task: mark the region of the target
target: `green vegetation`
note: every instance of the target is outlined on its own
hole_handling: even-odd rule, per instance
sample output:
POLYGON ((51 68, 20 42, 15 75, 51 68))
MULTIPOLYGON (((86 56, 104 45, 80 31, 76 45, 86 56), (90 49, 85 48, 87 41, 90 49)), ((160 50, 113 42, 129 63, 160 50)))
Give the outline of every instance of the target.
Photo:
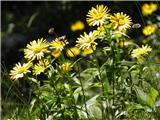
MULTIPOLYGON (((58 36, 54 28, 49 29, 49 34, 52 35, 52 41, 47 41, 44 37, 37 40, 34 40, 27 44, 25 48, 23 49, 24 55, 23 59, 14 66, 10 71, 6 79, 8 81, 3 83, 9 88, 5 97, 2 101, 3 108, 2 119, 25 120, 108 120, 159 120, 160 116, 160 57, 159 59, 160 46, 159 42, 160 32, 158 23, 160 20, 158 15, 154 14, 158 9, 158 5, 154 3, 147 3, 142 6, 142 16, 149 18, 145 20, 148 24, 142 29, 143 37, 141 37, 141 42, 137 42, 127 34, 130 31, 134 31, 142 26, 141 25, 133 21, 131 17, 123 12, 112 13, 112 10, 105 5, 99 4, 91 8, 86 16, 86 21, 92 30, 89 32, 85 32, 78 37, 76 41, 71 44, 67 37, 68 36, 58 36), (16 96, 17 99, 12 99, 16 96), (152 15, 157 17, 153 18, 152 15)), ((84 29, 85 31, 85 24, 79 20, 70 27, 73 32, 84 29)), ((30 25, 36 14, 35 14, 27 25, 30 25)))

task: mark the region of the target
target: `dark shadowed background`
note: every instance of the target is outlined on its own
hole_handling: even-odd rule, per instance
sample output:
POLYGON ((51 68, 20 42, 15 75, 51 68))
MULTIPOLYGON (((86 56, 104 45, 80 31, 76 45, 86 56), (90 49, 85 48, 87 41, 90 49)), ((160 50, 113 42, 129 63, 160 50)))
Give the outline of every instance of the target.
MULTIPOLYGON (((2 4, 2 10, 1 31, 2 53, 2 64, 6 66, 6 68, 10 69, 17 61, 21 60, 21 57, 23 57, 23 53, 21 49, 25 47, 28 42, 42 37, 46 38, 49 37, 48 32, 49 27, 54 27, 56 32, 59 36, 64 35, 66 35, 69 40, 75 40, 79 35, 79 34, 84 32, 85 31, 89 31, 91 28, 86 23, 86 15, 89 9, 96 6, 96 4, 102 4, 106 5, 111 9, 110 13, 119 12, 124 12, 129 15, 130 15, 134 23, 139 23, 143 25, 143 20, 141 17, 141 6, 142 2, 133 2, 129 1, 125 2, 118 2, 114 1, 110 2, 106 1, 100 2, 79 1, 75 2, 76 1, 48 1, 50 2, 44 1, 39 2, 33 1, 16 2, 6 1, 8 2, 3 1, 2 4), (84 22, 86 27, 83 31, 73 32, 70 29, 70 25, 76 21, 80 20, 84 22)), ((132 32, 131 37, 135 38, 141 34, 141 32, 132 32)))

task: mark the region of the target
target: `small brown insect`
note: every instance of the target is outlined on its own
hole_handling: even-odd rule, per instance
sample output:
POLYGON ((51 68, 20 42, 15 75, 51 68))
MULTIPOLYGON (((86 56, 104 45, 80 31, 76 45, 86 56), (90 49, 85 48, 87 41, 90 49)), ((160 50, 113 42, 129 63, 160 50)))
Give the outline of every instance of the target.
POLYGON ((54 28, 50 28, 48 31, 48 32, 50 35, 54 34, 54 28))
POLYGON ((132 25, 132 29, 133 28, 137 29, 141 27, 142 26, 138 23, 136 23, 132 25))

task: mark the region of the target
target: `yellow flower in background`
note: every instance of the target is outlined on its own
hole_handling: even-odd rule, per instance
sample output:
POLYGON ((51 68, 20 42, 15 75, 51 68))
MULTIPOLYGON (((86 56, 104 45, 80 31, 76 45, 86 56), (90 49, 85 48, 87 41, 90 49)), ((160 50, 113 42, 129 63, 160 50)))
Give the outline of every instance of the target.
POLYGON ((63 37, 59 37, 54 40, 50 43, 50 48, 52 49, 61 50, 62 51, 67 44, 69 44, 67 40, 62 36, 63 37))
POLYGON ((131 28, 132 21, 130 17, 122 12, 120 13, 115 13, 113 14, 115 15, 111 16, 110 21, 114 29, 116 29, 120 31, 125 30, 131 28))
POLYGON ((66 73, 67 73, 72 70, 72 67, 70 62, 67 62, 61 65, 61 67, 63 72, 66 73))
POLYGON ((95 26, 98 25, 96 26, 103 25, 105 20, 108 18, 109 18, 109 11, 108 7, 107 7, 103 5, 96 5, 96 8, 92 7, 91 10, 90 9, 87 15, 87 23, 91 26, 95 26))
POLYGON ((142 14, 145 16, 150 15, 158 9, 158 5, 153 3, 147 4, 146 2, 142 7, 142 14))
POLYGON ((97 32, 93 31, 93 32, 88 33, 90 34, 86 34, 86 32, 84 32, 84 36, 82 35, 80 35, 80 39, 79 37, 77 41, 76 40, 77 45, 75 45, 81 49, 85 49, 91 47, 93 45, 97 45, 97 43, 95 41, 97 36, 97 32))
POLYGON ((18 79, 23 77, 26 73, 30 72, 29 68, 32 66, 32 63, 30 62, 22 64, 19 62, 19 63, 14 66, 16 67, 13 67, 13 70, 11 70, 9 75, 11 76, 11 79, 15 80, 19 80, 18 79))
POLYGON ((36 57, 38 61, 40 59, 43 57, 44 57, 44 53, 48 53, 49 52, 47 48, 49 46, 47 42, 42 38, 40 39, 37 40, 39 41, 35 41, 35 40, 31 42, 29 43, 31 44, 27 44, 27 49, 24 49, 25 58, 29 59, 30 60, 34 60, 36 57))
POLYGON ((153 34, 157 29, 159 27, 155 24, 150 24, 152 25, 148 25, 143 28, 143 34, 146 36, 153 34))
POLYGON ((83 54, 86 55, 92 54, 96 49, 96 45, 92 45, 94 46, 84 49, 83 54))
POLYGON ((44 60, 40 60, 39 63, 36 64, 33 69, 33 74, 38 75, 43 72, 46 71, 44 70, 50 67, 50 64, 48 60, 46 59, 44 60))
POLYGON ((146 55, 153 50, 152 49, 150 46, 146 45, 147 46, 142 45, 142 48, 139 48, 133 49, 131 56, 134 58, 137 58, 139 62, 140 61, 143 61, 144 57, 142 57, 146 55))
POLYGON ((71 31, 76 32, 74 31, 82 30, 86 27, 85 26, 83 22, 79 21, 75 22, 75 23, 71 25, 71 31))
POLYGON ((51 55, 55 57, 56 58, 58 58, 61 54, 61 50, 56 50, 56 49, 52 51, 51 55))
POLYGON ((80 53, 80 49, 77 47, 70 47, 72 48, 68 48, 66 52, 66 55, 69 57, 75 57, 79 55, 80 53))

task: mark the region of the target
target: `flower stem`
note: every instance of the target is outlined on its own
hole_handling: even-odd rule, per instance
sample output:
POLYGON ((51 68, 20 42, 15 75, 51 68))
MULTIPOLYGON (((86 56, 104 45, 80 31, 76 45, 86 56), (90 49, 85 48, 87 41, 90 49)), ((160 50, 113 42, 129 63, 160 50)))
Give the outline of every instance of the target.
MULTIPOLYGON (((98 69, 99 79, 102 86, 101 89, 102 87, 101 91, 102 95, 101 108, 102 106, 102 120, 105 120, 105 110, 103 105, 103 101, 105 96, 104 90, 105 92, 104 88, 103 79, 102 81, 102 76, 99 63, 98 64, 98 60, 97 57, 95 53, 93 53, 93 56, 96 60, 96 66, 98 69)), ((106 99, 105 97, 106 105, 107 103, 106 99)), ((93 46, 92 49, 93 51, 93 46)))
MULTIPOLYGON (((90 120, 89 118, 89 114, 87 108, 86 101, 85 92, 83 86, 82 81, 80 77, 80 71, 79 73, 78 71, 78 75, 81 87, 83 96, 83 100, 85 108, 86 114, 87 114, 87 118, 90 120)), ((78 70, 79 72, 79 64, 77 64, 78 68, 78 70)))

